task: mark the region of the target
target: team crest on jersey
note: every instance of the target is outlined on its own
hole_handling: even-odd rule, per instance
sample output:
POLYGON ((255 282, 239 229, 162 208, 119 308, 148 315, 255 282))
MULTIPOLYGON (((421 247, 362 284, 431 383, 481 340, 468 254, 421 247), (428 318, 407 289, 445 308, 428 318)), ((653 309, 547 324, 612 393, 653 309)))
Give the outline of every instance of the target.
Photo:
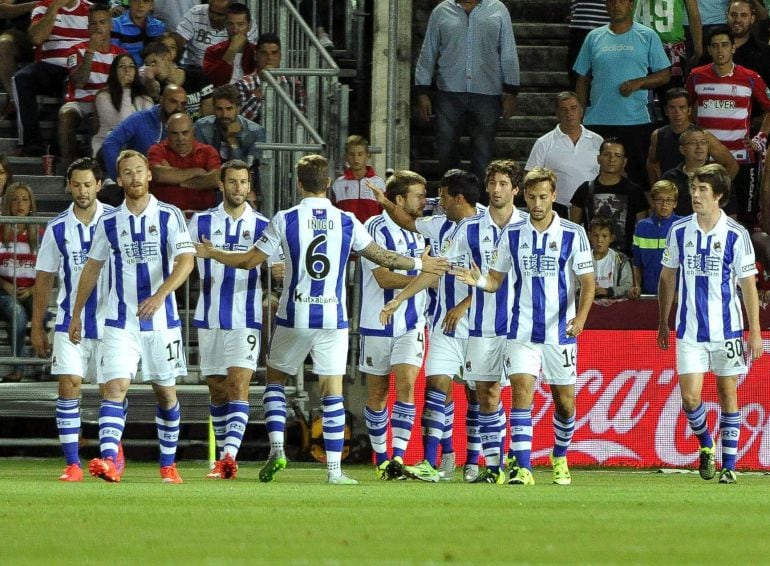
POLYGON ((153 235, 157 235, 158 231, 156 226, 152 225, 149 228, 149 233, 153 235))
POLYGON ((552 251, 557 251, 557 246, 556 242, 552 241, 549 245, 549 249, 552 251))
POLYGON ((251 235, 249 231, 247 230, 245 231, 244 231, 242 235, 243 239, 251 240, 251 235))
POLYGON ((77 55, 78 54, 74 53, 68 57, 68 66, 71 70, 77 66, 77 55))
POLYGON ((719 252, 722 248, 721 242, 717 241, 713 243, 713 246, 715 251, 719 252))

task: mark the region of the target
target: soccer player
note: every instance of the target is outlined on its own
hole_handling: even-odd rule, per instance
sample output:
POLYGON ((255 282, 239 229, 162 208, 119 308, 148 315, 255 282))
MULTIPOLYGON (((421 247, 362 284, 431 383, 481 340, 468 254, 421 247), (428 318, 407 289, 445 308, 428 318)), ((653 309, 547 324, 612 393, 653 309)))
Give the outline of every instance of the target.
POLYGON ((105 262, 109 259, 111 284, 106 315, 101 362, 104 382, 103 397, 99 415, 100 458, 94 458, 89 464, 89 474, 109 482, 118 482, 122 479, 115 466, 115 457, 125 424, 123 404, 130 381, 135 376, 140 360, 142 365, 142 380, 151 383, 158 403, 156 419, 160 449, 160 475, 164 483, 183 483, 174 463, 179 432, 180 412, 175 390, 176 378, 186 374, 186 362, 174 292, 187 279, 194 265, 194 247, 189 235, 183 214, 177 208, 158 201, 149 192, 150 171, 146 156, 132 150, 124 150, 117 158, 118 184, 125 192, 125 201, 121 206, 103 216, 98 223, 86 264, 82 272, 69 328, 69 339, 78 345, 84 337, 81 313, 96 284, 105 262))
MULTIPOLYGON (((102 173, 98 162, 90 158, 82 158, 73 162, 67 170, 66 177, 73 204, 47 224, 37 257, 31 329, 32 346, 39 357, 47 358, 52 354, 51 374, 58 376, 59 384, 56 406, 56 422, 67 467, 58 479, 69 482, 82 481, 83 475, 78 450, 81 424, 80 413, 80 390, 82 381, 91 375, 101 387, 103 381, 100 360, 108 280, 106 271, 101 278, 97 287, 86 302, 84 315, 87 322, 82 342, 76 346, 69 341, 67 333, 79 280, 89 252, 98 220, 104 213, 113 210, 97 200, 96 196, 101 186, 102 173), (60 283, 57 301, 57 312, 53 344, 51 348, 44 325, 51 292, 57 273, 60 283)), ((116 464, 121 474, 123 465, 122 450, 119 444, 116 464)))
POLYGON ((711 480, 716 474, 714 442, 709 432, 706 410, 700 397, 705 372, 711 369, 717 377, 717 388, 721 414, 719 422, 722 442, 722 466, 719 483, 736 484, 735 464, 737 456, 741 421, 737 397, 737 378, 747 370, 744 354, 744 323, 736 286, 740 286, 748 319, 748 353, 757 360, 763 353, 759 316, 759 303, 755 280, 756 271, 754 250, 747 230, 729 217, 719 207, 729 199, 731 180, 726 170, 719 164, 709 164, 694 170, 690 189, 694 213, 675 222, 668 233, 659 284, 659 318, 658 345, 665 350, 669 345, 669 314, 678 288, 676 359, 683 408, 691 429, 699 441, 699 474, 705 480, 711 480))
POLYGON ((524 181, 524 194, 530 216, 506 227, 500 237, 497 256, 488 273, 483 276, 476 265, 469 270, 460 270, 458 276, 463 281, 491 293, 497 292, 506 277, 511 277, 515 299, 512 311, 506 363, 512 388, 510 475, 508 483, 514 485, 535 485, 530 462, 532 439, 532 419, 531 412, 535 382, 542 371, 544 383, 549 384, 555 407, 553 421, 555 445, 550 458, 553 468, 553 482, 560 485, 571 484, 571 479, 566 456, 575 426, 576 338, 582 331, 594 297, 593 261, 587 235, 581 226, 561 218, 551 209, 556 197, 556 178, 551 170, 536 167, 526 175, 524 181), (576 308, 576 278, 580 285, 580 297, 576 308))
MULTIPOLYGON (((470 289, 467 285, 459 284, 451 273, 446 273, 440 278, 431 275, 421 274, 384 307, 381 314, 381 320, 386 323, 403 302, 430 286, 438 284, 439 293, 431 330, 431 341, 425 369, 426 379, 425 403, 422 416, 424 460, 416 465, 404 467, 407 476, 421 481, 438 482, 441 477, 438 467, 438 447, 444 433, 446 417, 446 402, 454 375, 461 375, 467 346, 468 334, 468 321, 467 312, 471 302, 470 289)), ((378 199, 397 224, 406 229, 421 234, 444 250, 450 235, 461 220, 474 216, 478 213, 476 205, 479 197, 479 184, 475 175, 455 168, 445 173, 439 184, 440 204, 445 214, 414 219, 384 199, 378 199)), ((467 263, 463 257, 449 257, 449 263, 467 263)))
MULTIPOLYGON (((425 315, 427 292, 418 293, 398 309, 389 324, 382 324, 379 317, 381 309, 391 300, 397 290, 406 287, 417 275, 416 271, 392 271, 363 258, 361 267, 362 279, 362 295, 360 321, 360 347, 359 368, 366 378, 368 393, 364 416, 371 444, 375 453, 377 472, 380 479, 399 479, 403 477, 403 459, 410 437, 415 418, 414 385, 423 361, 424 347, 425 315), (388 416, 387 401, 391 370, 395 376, 396 399, 390 420, 388 416), (387 456, 387 428, 389 419, 393 435, 392 460, 387 456)), ((423 236, 405 230, 394 223, 387 211, 366 221, 365 226, 374 240, 383 247, 408 257, 420 257, 426 247, 423 236)), ((421 217, 425 206, 426 180, 418 174, 405 170, 395 172, 386 183, 386 195, 389 200, 414 219, 421 217)))
MULTIPOLYGON (((208 259, 197 259, 201 288, 193 323, 198 329, 201 365, 201 375, 206 376, 211 400, 210 409, 218 453, 217 461, 207 477, 211 479, 234 479, 238 469, 236 459, 249 418, 249 385, 259 358, 262 321, 262 294, 259 269, 248 271, 239 270, 208 259)), ((220 175, 220 188, 223 194, 223 202, 215 208, 195 214, 189 224, 190 235, 194 242, 205 236, 219 249, 242 251, 248 250, 261 235, 268 223, 267 219, 250 207, 245 200, 251 189, 249 165, 241 160, 231 160, 223 164, 220 175)))
POLYGON ((259 473, 260 481, 269 482, 285 467, 284 438, 286 411, 284 387, 289 377, 303 370, 304 358, 311 353, 314 372, 318 374, 323 414, 323 431, 329 484, 350 485, 358 482, 343 473, 340 465, 344 439, 345 414, 342 394, 348 347, 348 319, 346 307, 346 269, 351 251, 355 250, 366 259, 390 269, 411 271, 422 270, 440 274, 449 267, 445 260, 428 256, 409 258, 383 248, 375 243, 355 216, 334 207, 328 197, 329 184, 328 161, 320 155, 309 155, 300 159, 297 168, 297 183, 302 196, 300 204, 288 210, 278 212, 254 246, 245 252, 216 249, 206 237, 196 247, 199 258, 211 258, 233 267, 252 270, 281 248, 286 258, 284 284, 276 319, 277 327, 271 341, 266 379, 267 384, 263 400, 271 449, 268 460, 259 473))

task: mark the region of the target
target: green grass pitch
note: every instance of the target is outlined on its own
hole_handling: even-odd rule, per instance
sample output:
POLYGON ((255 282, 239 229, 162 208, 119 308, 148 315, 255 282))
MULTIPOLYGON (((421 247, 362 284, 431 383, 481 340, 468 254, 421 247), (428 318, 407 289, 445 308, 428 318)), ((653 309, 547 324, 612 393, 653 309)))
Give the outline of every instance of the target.
POLYGON ((327 486, 322 466, 292 464, 271 484, 257 482, 258 463, 243 463, 235 481, 205 481, 206 463, 180 462, 184 485, 162 485, 155 465, 130 461, 121 484, 109 484, 89 477, 75 485, 55 481, 63 466, 60 460, 0 459, 0 564, 319 564, 419 563, 640 564, 758 564, 770 561, 770 476, 743 474, 734 486, 702 481, 697 475, 671 475, 622 471, 573 470, 573 485, 567 487, 550 484, 550 470, 537 470, 535 487, 464 485, 457 475, 452 483, 384 482, 375 479, 373 467, 349 466, 345 470, 362 483, 358 486, 327 486))

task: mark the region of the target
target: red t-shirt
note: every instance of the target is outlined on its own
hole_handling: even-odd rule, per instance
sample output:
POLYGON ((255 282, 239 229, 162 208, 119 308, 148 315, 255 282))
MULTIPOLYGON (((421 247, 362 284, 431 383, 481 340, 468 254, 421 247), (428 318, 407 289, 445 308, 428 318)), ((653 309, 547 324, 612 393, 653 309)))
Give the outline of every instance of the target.
MULTIPOLYGON (((160 165, 164 160, 172 167, 181 169, 200 168, 210 171, 217 169, 221 166, 221 160, 217 151, 211 146, 195 141, 193 143, 193 150, 187 155, 183 157, 171 150, 167 139, 150 147, 147 155, 150 167, 160 165)), ((199 211, 206 210, 215 206, 216 196, 216 189, 199 190, 184 188, 177 185, 161 184, 152 179, 150 187, 151 192, 161 201, 174 205, 184 211, 188 210, 199 211)))

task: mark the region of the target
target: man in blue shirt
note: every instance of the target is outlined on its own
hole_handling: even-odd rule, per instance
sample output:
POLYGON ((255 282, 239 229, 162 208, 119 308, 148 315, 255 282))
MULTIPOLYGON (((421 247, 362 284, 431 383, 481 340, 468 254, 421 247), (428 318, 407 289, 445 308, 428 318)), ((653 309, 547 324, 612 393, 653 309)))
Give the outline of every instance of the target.
POLYGON ((428 121, 432 112, 432 105, 428 93, 434 77, 438 88, 436 100, 436 153, 441 173, 461 164, 457 151, 460 137, 467 123, 471 142, 471 170, 480 179, 485 178, 485 170, 492 157, 496 130, 500 115, 508 119, 513 113, 520 82, 518 55, 509 12, 504 4, 498 0, 444 0, 431 13, 425 37, 415 71, 415 86, 422 120, 428 121))
POLYGON ((148 43, 159 38, 166 30, 165 23, 148 14, 153 10, 154 0, 129 0, 128 10, 120 16, 112 19, 112 43, 126 50, 133 58, 138 67, 143 63, 141 52, 148 43))

